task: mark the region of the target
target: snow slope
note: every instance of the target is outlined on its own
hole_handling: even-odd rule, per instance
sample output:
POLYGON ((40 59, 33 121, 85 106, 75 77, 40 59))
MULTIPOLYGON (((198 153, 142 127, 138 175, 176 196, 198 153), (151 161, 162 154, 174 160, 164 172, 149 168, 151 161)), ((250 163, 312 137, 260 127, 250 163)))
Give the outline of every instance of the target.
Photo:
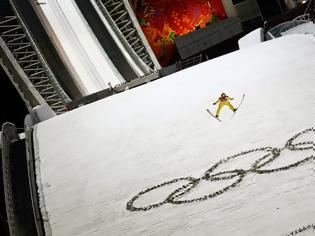
POLYGON ((110 82, 113 86, 124 82, 124 80, 115 67, 106 53, 97 40, 78 8, 74 0, 51 0, 39 5, 46 17, 53 30, 56 37, 60 45, 68 58, 78 77, 77 79, 86 95, 108 88, 108 82, 110 82))
MULTIPOLYGON (((45 227, 47 235, 231 235, 284 235, 300 227, 315 223, 315 160, 310 159, 294 168, 265 174, 247 172, 242 181, 233 188, 213 198, 188 204, 166 204, 147 211, 128 211, 125 204, 141 191, 161 183, 182 177, 200 178, 213 165, 219 161, 240 152, 268 146, 282 148, 291 137, 302 131, 315 126, 315 39, 304 35, 290 35, 249 47, 187 69, 134 89, 107 98, 51 119, 37 125, 34 134, 35 141, 37 181, 40 189, 42 214, 46 215, 45 227), (223 124, 217 121, 206 112, 206 107, 215 112, 216 107, 212 105, 222 91, 235 98, 231 104, 237 104, 244 92, 247 98, 231 121, 231 110, 222 109, 223 124)), ((268 170, 293 164, 315 153, 314 149, 315 131, 298 136, 293 142, 308 142, 303 147, 313 145, 313 149, 302 151, 283 150, 278 158, 262 168, 268 170)), ((231 179, 217 181, 201 180, 198 186, 177 200, 196 198, 224 188, 238 179, 239 175, 231 179)), ((149 192, 135 201, 135 206, 144 206, 162 201, 172 192, 188 182, 181 181, 149 192)), ((247 169, 265 154, 259 151, 225 162, 213 173, 237 169, 247 169)), ((315 231, 305 231, 306 235, 315 231)))
POLYGON ((263 28, 258 28, 247 34, 238 40, 238 45, 240 50, 241 49, 254 45, 259 44, 264 41, 263 34, 263 28))

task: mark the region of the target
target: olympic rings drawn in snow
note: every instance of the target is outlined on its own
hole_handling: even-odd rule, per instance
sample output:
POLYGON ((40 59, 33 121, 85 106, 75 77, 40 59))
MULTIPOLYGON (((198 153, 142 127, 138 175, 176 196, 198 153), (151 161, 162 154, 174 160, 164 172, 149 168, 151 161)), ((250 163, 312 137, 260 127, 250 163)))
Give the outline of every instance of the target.
POLYGON ((308 231, 310 230, 315 231, 315 224, 312 224, 308 225, 301 227, 298 229, 293 231, 286 235, 287 236, 291 236, 296 235, 303 232, 308 231))
POLYGON ((244 151, 221 160, 205 171, 204 175, 198 178, 192 177, 184 177, 178 178, 155 185, 140 192, 131 199, 127 204, 126 208, 130 211, 145 211, 162 206, 167 203, 172 204, 184 204, 202 201, 218 196, 237 186, 248 173, 267 174, 280 171, 284 171, 301 165, 315 159, 314 154, 292 164, 278 168, 270 169, 262 169, 279 157, 282 151, 286 149, 292 151, 315 150, 315 141, 293 142, 299 137, 305 134, 313 132, 315 133, 315 129, 313 127, 298 133, 288 140, 283 148, 269 147, 263 147, 244 151), (145 194, 167 185, 170 185, 179 182, 183 182, 187 182, 172 192, 161 202, 144 206, 137 207, 134 205, 135 201, 145 194), (237 178, 233 183, 219 190, 197 198, 181 200, 182 197, 193 189, 202 181, 210 181, 210 182, 233 179, 237 178), (238 169, 223 171, 213 174, 213 171, 219 167, 222 164, 241 156, 256 152, 262 152, 263 156, 255 161, 248 170, 238 169))

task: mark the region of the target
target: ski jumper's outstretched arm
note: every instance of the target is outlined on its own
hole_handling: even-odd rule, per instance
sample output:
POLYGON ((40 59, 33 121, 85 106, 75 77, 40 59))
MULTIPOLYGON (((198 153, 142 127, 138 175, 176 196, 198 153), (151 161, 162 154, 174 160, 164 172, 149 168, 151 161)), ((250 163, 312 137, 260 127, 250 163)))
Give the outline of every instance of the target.
POLYGON ((217 101, 212 104, 215 105, 220 101, 219 97, 217 101))

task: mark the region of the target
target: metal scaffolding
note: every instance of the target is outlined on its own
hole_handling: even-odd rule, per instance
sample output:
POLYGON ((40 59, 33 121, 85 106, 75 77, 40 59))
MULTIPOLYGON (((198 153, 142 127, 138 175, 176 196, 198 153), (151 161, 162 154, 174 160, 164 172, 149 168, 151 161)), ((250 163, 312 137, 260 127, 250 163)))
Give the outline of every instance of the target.
POLYGON ((58 114, 66 112, 66 105, 70 100, 70 99, 59 85, 56 79, 41 55, 39 51, 22 21, 18 19, 16 15, 11 15, 0 18, 0 36, 3 40, 18 63, 30 81, 49 106, 58 114))
POLYGON ((147 43, 143 42, 145 37, 140 35, 139 30, 135 25, 135 19, 131 17, 126 5, 123 0, 95 0, 95 1, 102 12, 104 16, 112 27, 117 35, 120 39, 131 56, 137 63, 144 72, 146 74, 150 73, 157 69, 160 69, 160 66, 156 59, 154 54, 149 52, 148 49, 149 45, 146 46, 147 43))

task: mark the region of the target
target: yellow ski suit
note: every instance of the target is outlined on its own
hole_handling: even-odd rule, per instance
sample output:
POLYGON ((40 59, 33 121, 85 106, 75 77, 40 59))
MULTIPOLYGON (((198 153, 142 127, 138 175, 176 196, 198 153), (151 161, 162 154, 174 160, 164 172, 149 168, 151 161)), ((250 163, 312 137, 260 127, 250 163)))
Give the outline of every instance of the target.
POLYGON ((216 113, 216 117, 219 117, 220 112, 223 106, 228 106, 234 113, 236 110, 233 106, 229 101, 234 99, 227 96, 222 96, 220 97, 219 97, 217 101, 214 103, 212 104, 215 105, 219 102, 219 105, 216 113))

